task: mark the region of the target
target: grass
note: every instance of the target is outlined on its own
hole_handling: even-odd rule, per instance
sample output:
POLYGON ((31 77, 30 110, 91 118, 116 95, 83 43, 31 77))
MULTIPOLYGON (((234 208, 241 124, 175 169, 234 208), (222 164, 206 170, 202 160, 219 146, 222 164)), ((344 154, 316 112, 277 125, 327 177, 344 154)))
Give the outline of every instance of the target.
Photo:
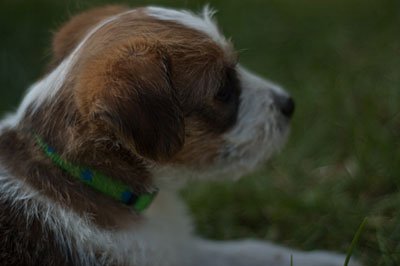
MULTIPOLYGON (((353 255, 362 258, 366 265, 381 266, 400 265, 400 33, 400 2, 396 0, 329 0, 325 1, 309 0, 259 0, 237 1, 220 0, 207 2, 219 10, 217 17, 226 35, 231 36, 241 53, 240 61, 251 69, 283 85, 295 98, 297 107, 290 140, 285 149, 264 167, 237 182, 212 182, 191 184, 182 193, 195 217, 198 232, 205 236, 218 239, 253 237, 270 240, 301 249, 329 249, 345 253, 363 217, 369 217, 353 255)), ((116 1, 98 1, 2 0, 0 7, 0 114, 15 108, 27 86, 40 76, 49 58, 51 32, 76 11, 92 6, 116 1)), ((131 6, 152 3, 198 10, 207 1, 161 1, 131 1, 131 6)))
POLYGON ((353 251, 358 241, 362 231, 367 221, 367 218, 364 218, 364 219, 357 231, 354 237, 348 250, 344 265, 345 266, 347 266, 349 262, 353 251))

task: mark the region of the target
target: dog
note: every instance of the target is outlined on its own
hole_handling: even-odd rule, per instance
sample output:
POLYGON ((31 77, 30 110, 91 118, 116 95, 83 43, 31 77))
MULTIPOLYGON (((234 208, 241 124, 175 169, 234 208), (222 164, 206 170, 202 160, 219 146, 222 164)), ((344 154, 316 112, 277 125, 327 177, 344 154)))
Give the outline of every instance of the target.
POLYGON ((29 89, 17 111, 5 117, 0 126, 0 265, 88 265, 183 266, 289 266, 291 254, 295 265, 312 266, 344 265, 343 255, 326 252, 302 252, 255 240, 221 242, 202 239, 193 235, 191 222, 186 214, 185 207, 174 194, 189 178, 208 179, 237 178, 257 167, 283 146, 290 132, 290 120, 294 111, 294 102, 288 93, 278 86, 250 72, 239 64, 232 43, 222 35, 212 17, 214 12, 206 7, 199 16, 188 11, 153 7, 131 9, 124 6, 107 6, 76 15, 55 34, 52 45, 53 57, 47 73, 29 89))

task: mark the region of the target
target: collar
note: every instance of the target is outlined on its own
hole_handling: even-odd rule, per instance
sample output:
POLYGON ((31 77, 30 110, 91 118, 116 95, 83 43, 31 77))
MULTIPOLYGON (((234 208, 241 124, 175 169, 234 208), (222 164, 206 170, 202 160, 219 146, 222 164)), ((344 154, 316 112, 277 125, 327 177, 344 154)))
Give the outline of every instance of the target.
POLYGON ((136 211, 140 212, 148 208, 157 194, 158 190, 156 187, 153 192, 151 193, 136 194, 132 188, 96 170, 82 166, 73 164, 73 163, 62 159, 55 151, 55 150, 42 140, 39 136, 35 134, 36 141, 41 147, 49 158, 58 166, 80 181, 100 192, 131 207, 136 211))

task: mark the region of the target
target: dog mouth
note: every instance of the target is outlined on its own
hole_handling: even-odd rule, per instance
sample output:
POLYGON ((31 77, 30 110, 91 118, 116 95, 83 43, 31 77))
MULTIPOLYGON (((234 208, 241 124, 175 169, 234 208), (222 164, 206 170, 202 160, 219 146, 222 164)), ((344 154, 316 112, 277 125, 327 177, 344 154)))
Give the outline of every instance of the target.
POLYGON ((295 108, 295 103, 291 96, 284 94, 272 93, 271 98, 272 96, 273 102, 272 106, 273 104, 272 110, 273 108, 276 118, 276 127, 279 133, 280 134, 281 134, 284 139, 287 139, 290 131, 290 123, 294 114, 295 108))

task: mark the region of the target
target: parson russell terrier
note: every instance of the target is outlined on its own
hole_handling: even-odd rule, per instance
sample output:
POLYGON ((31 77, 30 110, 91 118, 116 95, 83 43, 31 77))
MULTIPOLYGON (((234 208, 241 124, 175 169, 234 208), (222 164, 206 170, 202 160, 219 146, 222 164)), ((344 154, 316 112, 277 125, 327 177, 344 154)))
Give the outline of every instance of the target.
POLYGON ((182 204, 174 195, 179 184, 190 178, 236 178, 250 171, 282 147, 289 133, 289 122, 294 110, 294 103, 288 94, 279 87, 249 72, 239 64, 231 42, 222 36, 212 18, 212 12, 206 7, 200 16, 190 12, 154 7, 131 9, 121 6, 110 6, 83 13, 74 17, 55 34, 53 45, 53 57, 48 73, 30 88, 16 113, 7 116, 0 124, 0 265, 121 265, 152 266, 289 266, 292 253, 295 266, 338 266, 344 263, 344 256, 327 252, 300 252, 261 241, 249 240, 225 242, 210 241, 193 236, 191 223, 182 204))

